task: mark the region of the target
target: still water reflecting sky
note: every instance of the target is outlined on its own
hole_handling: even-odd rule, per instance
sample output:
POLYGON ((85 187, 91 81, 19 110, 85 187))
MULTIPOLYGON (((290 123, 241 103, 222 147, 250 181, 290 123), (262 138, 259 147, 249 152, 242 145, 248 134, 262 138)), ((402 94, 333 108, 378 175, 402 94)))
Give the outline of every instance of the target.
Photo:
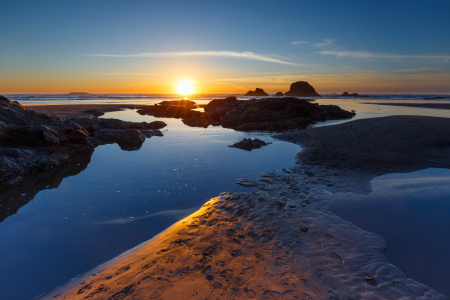
MULTIPOLYGON (((28 299, 64 283, 75 276, 86 271, 149 239, 180 219, 196 210, 209 199, 227 191, 252 191, 234 183, 236 178, 246 178, 256 180, 260 173, 294 166, 294 155, 301 149, 296 145, 275 140, 267 134, 246 134, 216 127, 206 129, 188 127, 175 119, 163 119, 168 125, 163 137, 154 137, 147 139, 139 151, 122 151, 117 144, 100 146, 95 151, 87 168, 77 175, 65 178, 57 188, 42 190, 16 213, 0 223, 0 258, 0 287, 2 299, 28 299), (269 141, 274 144, 249 152, 227 146, 249 136, 269 141)), ((109 113, 104 117, 113 117, 135 121, 153 121, 154 117, 138 115, 133 109, 128 111, 109 113)))
POLYGON ((450 296, 450 262, 448 254, 450 247, 450 170, 432 168, 406 174, 389 174, 375 178, 371 183, 374 191, 367 195, 360 195, 349 193, 342 193, 334 196, 334 203, 329 209, 348 221, 365 230, 377 233, 383 237, 387 243, 386 255, 389 261, 400 269, 406 276, 437 290, 442 293, 450 296))

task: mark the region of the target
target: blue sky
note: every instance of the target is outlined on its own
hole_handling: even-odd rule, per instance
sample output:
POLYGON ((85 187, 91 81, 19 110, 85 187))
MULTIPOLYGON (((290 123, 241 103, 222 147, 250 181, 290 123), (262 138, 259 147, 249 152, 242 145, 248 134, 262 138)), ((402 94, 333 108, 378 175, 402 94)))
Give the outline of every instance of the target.
POLYGON ((342 92, 441 93, 450 93, 450 41, 448 37, 450 0, 408 1, 290 1, 286 0, 234 1, 7 1, 0 0, 2 15, 0 33, 0 93, 68 92, 74 90, 86 90, 92 92, 172 92, 176 82, 180 80, 193 80, 198 92, 245 92, 258 86, 272 92, 288 90, 290 82, 307 79, 320 92, 342 92))

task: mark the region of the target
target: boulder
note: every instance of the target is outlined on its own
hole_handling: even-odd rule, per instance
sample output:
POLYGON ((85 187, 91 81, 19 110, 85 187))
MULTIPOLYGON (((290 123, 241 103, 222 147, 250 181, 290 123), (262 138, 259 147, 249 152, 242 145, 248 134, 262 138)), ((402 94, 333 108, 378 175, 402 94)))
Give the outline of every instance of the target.
POLYGON ((290 90, 284 94, 285 96, 304 97, 321 97, 309 83, 305 81, 297 81, 299 82, 292 83, 290 87, 290 90))
POLYGON ((260 88, 256 88, 255 91, 251 91, 251 90, 246 93, 245 96, 268 96, 268 95, 264 90, 260 88))
POLYGON ((261 140, 257 139, 246 138, 241 141, 229 146, 230 147, 238 148, 243 150, 250 151, 256 149, 258 149, 264 146, 271 144, 272 143, 267 143, 261 140))

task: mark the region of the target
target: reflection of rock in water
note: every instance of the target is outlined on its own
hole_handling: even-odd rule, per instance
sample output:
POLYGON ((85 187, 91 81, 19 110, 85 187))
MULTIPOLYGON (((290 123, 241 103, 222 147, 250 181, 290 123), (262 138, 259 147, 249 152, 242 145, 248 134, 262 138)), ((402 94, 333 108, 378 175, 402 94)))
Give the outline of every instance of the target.
POLYGON ((8 217, 16 213, 23 206, 33 199, 41 190, 58 188, 64 178, 76 175, 85 170, 89 163, 93 152, 91 152, 74 155, 67 161, 54 168, 42 171, 32 174, 25 175, 21 184, 13 187, 8 187, 0 189, 0 223, 8 217))

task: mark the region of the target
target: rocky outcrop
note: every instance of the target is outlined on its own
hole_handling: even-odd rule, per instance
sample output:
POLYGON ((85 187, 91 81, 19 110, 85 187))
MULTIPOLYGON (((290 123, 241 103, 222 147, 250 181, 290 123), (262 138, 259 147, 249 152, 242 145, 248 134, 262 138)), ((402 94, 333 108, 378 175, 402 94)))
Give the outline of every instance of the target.
POLYGON ((282 96, 285 95, 281 92, 278 92, 273 96, 278 96, 276 97, 280 96, 282 96))
POLYGON ((196 127, 206 127, 211 124, 209 119, 203 112, 192 110, 201 106, 192 101, 186 100, 181 100, 179 101, 164 101, 160 103, 154 105, 141 107, 137 112, 142 115, 150 115, 161 118, 175 118, 182 119, 183 123, 189 126, 196 127))
MULTIPOLYGON (((246 101, 242 101, 240 105, 230 110, 219 119, 218 123, 224 127, 242 131, 265 131, 280 132, 295 129, 301 129, 320 121, 339 119, 345 119, 353 117, 356 113, 343 110, 337 106, 331 105, 320 105, 304 100, 291 97, 286 97, 282 98, 271 98, 257 99, 246 101)), ((205 108, 206 113, 208 110, 208 104, 205 108)))
POLYGON ((256 149, 258 149, 264 146, 271 144, 272 143, 267 143, 261 140, 257 139, 246 138, 241 141, 229 146, 230 147, 238 148, 243 150, 250 151, 256 149))
POLYGON ((139 111, 142 114, 149 114, 157 116, 163 115, 169 117, 182 118, 183 123, 189 126, 196 127, 221 126, 241 131, 265 131, 280 132, 295 129, 305 128, 312 124, 321 121, 351 118, 356 113, 343 110, 337 106, 331 105, 320 105, 304 100, 292 97, 274 98, 269 98, 245 100, 238 100, 234 97, 227 97, 229 98, 212 100, 208 104, 204 106, 204 112, 194 111, 191 109, 195 105, 187 106, 154 105, 144 108, 139 111))
POLYGON ((17 102, 13 102, 0 95, 0 186, 11 186, 23 181, 24 176, 39 171, 50 169, 69 159, 72 155, 91 154, 95 146, 107 143, 117 143, 125 150, 139 149, 146 137, 157 136, 163 136, 159 129, 167 125, 163 122, 141 123, 134 123, 111 119, 86 118, 70 120, 35 112, 27 109, 17 102), (106 129, 109 133, 99 132, 106 129))
POLYGON ((243 100, 239 100, 238 101, 236 97, 230 97, 223 99, 219 99, 213 100, 207 104, 204 108, 204 110, 210 118, 214 120, 218 120, 230 110, 234 109, 240 105, 245 101, 243 100))
POLYGON ((268 96, 268 95, 264 90, 260 88, 256 88, 255 91, 251 91, 251 90, 247 92, 244 96, 268 96))
POLYGON ((321 97, 309 83, 305 81, 297 81, 299 82, 292 83, 290 87, 290 90, 284 94, 285 96, 304 97, 321 97))

